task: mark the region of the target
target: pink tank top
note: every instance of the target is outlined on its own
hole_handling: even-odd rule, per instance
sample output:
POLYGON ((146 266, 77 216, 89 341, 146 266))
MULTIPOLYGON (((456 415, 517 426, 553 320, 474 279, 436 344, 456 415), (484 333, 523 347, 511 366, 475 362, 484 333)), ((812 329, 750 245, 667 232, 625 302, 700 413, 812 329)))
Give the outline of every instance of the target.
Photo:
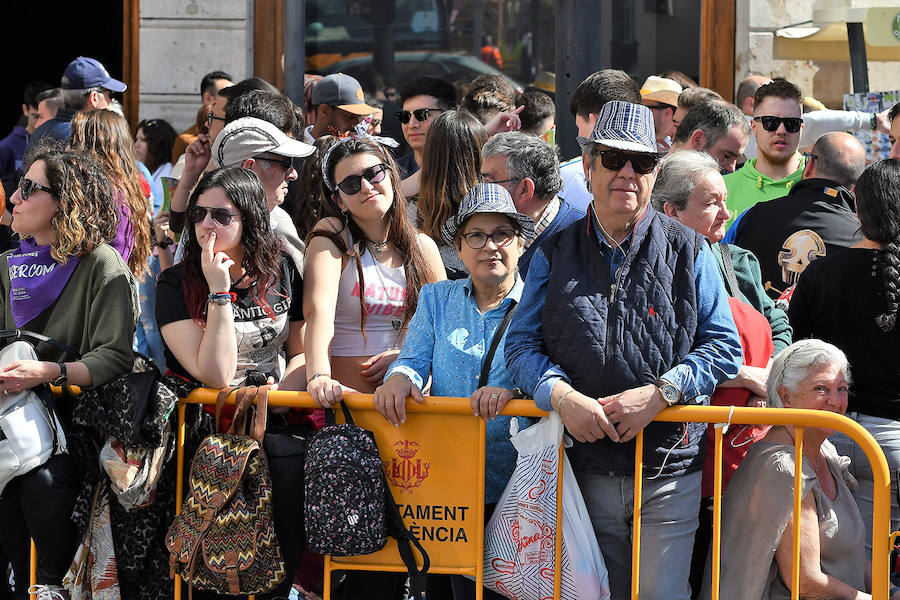
POLYGON ((334 333, 331 349, 331 356, 371 356, 390 349, 398 349, 402 346, 405 329, 401 329, 405 313, 406 291, 405 267, 388 267, 375 260, 370 250, 361 255, 364 284, 363 297, 367 311, 365 340, 361 332, 360 297, 361 290, 355 258, 350 258, 341 274, 335 314, 334 333))

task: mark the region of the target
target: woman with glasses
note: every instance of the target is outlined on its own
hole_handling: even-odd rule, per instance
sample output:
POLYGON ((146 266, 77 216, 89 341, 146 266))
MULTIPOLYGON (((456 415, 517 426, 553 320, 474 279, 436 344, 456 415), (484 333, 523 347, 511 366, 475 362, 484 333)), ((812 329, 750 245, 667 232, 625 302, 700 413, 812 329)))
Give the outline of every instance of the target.
MULTIPOLYGON (((436 396, 469 397, 473 413, 488 419, 485 477, 485 522, 489 519, 515 467, 517 454, 509 440, 509 417, 497 417, 509 400, 519 396, 506 370, 503 350, 506 326, 521 295, 523 283, 517 272, 518 261, 524 250, 524 242, 533 234, 534 224, 530 218, 517 212, 509 193, 501 185, 489 183, 474 186, 463 198, 458 213, 450 217, 442 227, 443 239, 454 247, 470 275, 467 279, 440 282, 423 287, 402 351, 389 370, 384 384, 374 392, 375 408, 395 427, 405 422, 407 396, 421 403, 426 384, 431 376, 431 393, 436 396), (496 351, 487 358, 491 347, 496 351)), ((454 577, 452 583, 456 599, 474 597, 473 585, 462 577, 454 577)), ((485 598, 501 597, 485 589, 485 598)), ((528 421, 520 418, 520 427, 527 427, 528 421)))
POLYGON ((172 372, 215 388, 241 384, 250 372, 256 371, 279 382, 303 362, 300 329, 302 318, 302 282, 293 262, 282 253, 281 245, 271 229, 264 192, 257 176, 247 169, 222 168, 205 174, 191 195, 186 213, 189 226, 185 228, 185 252, 183 261, 160 274, 157 297, 157 319, 166 347, 167 364, 172 372), (280 356, 283 347, 287 356, 280 356))
POLYGON ((125 119, 110 110, 96 110, 78 113, 72 120, 68 149, 77 152, 89 152, 95 155, 115 187, 118 203, 117 211, 105 217, 116 220, 116 231, 110 245, 119 251, 136 278, 143 279, 151 249, 150 224, 150 203, 141 188, 141 175, 137 168, 134 144, 125 119))
MULTIPOLYGON (((156 316, 166 347, 167 367, 177 375, 213 388, 277 382, 279 389, 295 390, 303 388, 302 303, 302 280, 293 260, 283 251, 282 244, 270 226, 265 193, 257 175, 249 169, 221 167, 204 175, 190 197, 185 215, 189 224, 183 234, 185 252, 182 262, 162 272, 158 285, 156 316)), ((296 512, 296 498, 302 491, 303 471, 295 456, 285 456, 267 446, 274 501, 274 522, 288 574, 294 574, 303 553, 302 515, 296 512)), ((288 416, 270 414, 267 432, 306 437, 311 431, 311 424, 302 412, 293 412, 288 416)), ((294 579, 290 575, 272 592, 278 597, 286 596, 294 579)))
MULTIPOLYGON (((132 344, 137 316, 137 301, 133 276, 119 254, 105 242, 114 236, 116 221, 89 217, 116 212, 118 202, 108 176, 92 155, 66 152, 40 144, 27 159, 25 176, 11 199, 13 210, 12 228, 21 236, 18 247, 0 256, 0 304, 4 330, 19 328, 44 335, 79 352, 80 359, 46 343, 36 343, 37 361, 24 360, 0 367, 0 395, 14 394, 29 389, 50 393, 47 384, 93 387, 102 385, 132 369, 132 344)), ((0 541, 13 566, 18 598, 24 599, 29 577, 29 537, 37 546, 37 585, 30 590, 41 600, 63 600, 69 598, 60 585, 75 553, 77 532, 71 514, 83 480, 82 470, 70 453, 53 454, 46 463, 10 481, 0 495, 0 541)), ((72 424, 72 403, 60 400, 55 406, 65 432, 72 424)))
POLYGON ((414 229, 407 217, 406 203, 399 191, 399 176, 393 159, 385 148, 369 137, 349 137, 340 140, 329 149, 321 163, 327 201, 323 206, 323 214, 330 214, 316 224, 309 237, 305 272, 304 309, 307 322, 306 347, 308 391, 321 406, 329 407, 341 399, 341 386, 370 394, 379 385, 402 345, 407 325, 415 310, 422 285, 446 278, 434 241, 414 229))
MULTIPOLYGON (((799 547, 799 597, 871 599, 871 567, 863 543, 866 529, 851 490, 856 482, 847 470, 847 462, 827 439, 835 430, 825 427, 806 427, 776 426, 760 441, 753 445, 735 474, 724 496, 722 527, 722 555, 719 598, 761 598, 783 600, 791 599, 795 457, 795 440, 799 434, 803 437, 799 547)), ((767 388, 769 407, 824 411, 843 415, 847 408, 850 371, 846 355, 832 344, 816 339, 805 339, 793 344, 778 354, 773 362, 767 388)), ((706 572, 701 598, 711 598, 711 561, 706 572)), ((895 587, 890 596, 896 600, 900 595, 895 587)))
POLYGON ((456 214, 461 200, 468 190, 479 183, 481 167, 481 150, 489 137, 487 130, 474 116, 465 112, 451 110, 443 113, 433 120, 425 144, 421 174, 421 183, 416 203, 416 223, 420 229, 438 243, 438 249, 449 279, 464 279, 468 275, 454 247, 443 242, 441 228, 448 218, 456 214))
MULTIPOLYGON (((341 400, 344 389, 370 393, 379 385, 403 343, 409 321, 415 311, 422 285, 446 278, 434 241, 414 229, 407 216, 407 208, 399 186, 399 174, 390 152, 371 137, 363 134, 340 139, 326 153, 322 161, 322 173, 326 195, 322 213, 328 215, 316 224, 309 236, 304 277, 304 312, 307 324, 305 337, 307 390, 321 407, 329 408, 341 400)), ((348 572, 344 584, 344 598, 403 598, 405 574, 348 572)))
MULTIPOLYGON (((855 189, 856 203, 863 239, 855 246, 813 261, 803 272, 794 291, 789 308, 789 316, 797 337, 815 336, 839 346, 845 351, 856 373, 854 386, 850 390, 848 415, 870 432, 884 452, 891 474, 891 532, 900 528, 900 508, 898 504, 898 475, 900 469, 900 328, 896 325, 900 306, 900 198, 896 192, 900 187, 900 160, 888 159, 873 163, 859 176, 855 189)), ((860 483, 854 494, 866 525, 866 547, 871 550, 874 478, 868 459, 854 442, 842 434, 836 434, 833 441, 839 452, 851 459, 850 471, 860 483)))

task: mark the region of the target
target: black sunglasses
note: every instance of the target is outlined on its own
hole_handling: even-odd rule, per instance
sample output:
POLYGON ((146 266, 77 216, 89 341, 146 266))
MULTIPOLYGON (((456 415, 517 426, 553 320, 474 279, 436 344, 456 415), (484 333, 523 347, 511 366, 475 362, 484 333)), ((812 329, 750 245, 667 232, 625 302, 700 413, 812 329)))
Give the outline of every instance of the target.
POLYGON ((617 171, 623 168, 627 162, 631 162, 633 170, 639 174, 648 174, 652 172, 656 166, 659 160, 659 155, 655 153, 635 153, 618 150, 600 150, 599 153, 603 167, 613 171, 617 171))
POLYGON ((212 111, 209 111, 207 114, 206 123, 208 127, 212 126, 213 121, 217 120, 225 122, 226 120, 225 118, 214 115, 212 111))
POLYGON ((283 157, 261 156, 256 156, 255 159, 269 162, 270 163, 279 165, 284 171, 289 171, 293 164, 290 158, 283 157))
POLYGON ((27 201, 34 190, 38 190, 46 192, 49 194, 56 194, 51 187, 44 186, 24 177, 20 179, 18 186, 23 200, 27 201))
POLYGON ((493 242, 496 247, 499 248, 508 246, 517 235, 515 231, 505 229, 501 229, 489 234, 478 231, 460 235, 465 240, 467 245, 474 250, 478 250, 483 249, 489 239, 493 242))
POLYGON ((444 109, 434 108, 422 108, 411 111, 402 111, 395 113, 400 122, 404 125, 408 124, 413 116, 418 122, 423 123, 428 120, 430 112, 444 113, 444 109))
POLYGON ((194 206, 188 210, 187 215, 188 220, 193 224, 198 224, 204 221, 208 213, 211 216, 214 222, 223 227, 228 226, 234 217, 240 217, 240 215, 230 213, 228 209, 219 207, 207 208, 206 207, 194 206))
POLYGON ((346 194, 353 195, 359 192, 362 186, 362 179, 366 179, 371 185, 382 181, 385 177, 388 166, 382 163, 369 167, 361 175, 351 175, 342 180, 336 187, 346 194))
POLYGON ((795 133, 799 132, 803 123, 803 119, 794 117, 790 118, 786 118, 773 116, 756 116, 752 118, 755 121, 761 122, 763 129, 769 132, 775 132, 783 122, 787 133, 795 133))

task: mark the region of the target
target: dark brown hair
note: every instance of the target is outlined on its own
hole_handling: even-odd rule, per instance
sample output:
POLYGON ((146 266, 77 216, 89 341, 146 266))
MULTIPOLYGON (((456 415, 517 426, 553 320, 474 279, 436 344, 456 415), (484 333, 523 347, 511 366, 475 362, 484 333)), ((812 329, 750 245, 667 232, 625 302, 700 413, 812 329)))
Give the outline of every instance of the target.
MULTIPOLYGON (((376 157, 388 166, 388 172, 393 190, 394 201, 388 212, 389 220, 388 237, 403 257, 406 285, 405 312, 401 329, 406 327, 416 310, 419 291, 424 284, 434 282, 436 278, 426 261, 417 237, 417 232, 407 216, 407 205, 401 191, 398 167, 389 152, 376 142, 367 138, 350 138, 335 145, 327 158, 325 173, 330 185, 334 185, 334 173, 337 165, 341 160, 356 154, 367 153, 376 157)), ((311 230, 308 240, 321 235, 332 241, 338 249, 350 258, 355 258, 360 290, 365 290, 364 276, 360 259, 362 254, 368 251, 367 238, 350 213, 341 213, 336 201, 339 190, 326 185, 324 191, 329 202, 323 202, 322 217, 337 217, 345 225, 337 231, 318 227, 311 230), (352 245, 348 248, 341 234, 344 228, 348 228, 352 245)), ((365 340, 365 328, 367 313, 363 292, 359 296, 362 334, 365 340)))

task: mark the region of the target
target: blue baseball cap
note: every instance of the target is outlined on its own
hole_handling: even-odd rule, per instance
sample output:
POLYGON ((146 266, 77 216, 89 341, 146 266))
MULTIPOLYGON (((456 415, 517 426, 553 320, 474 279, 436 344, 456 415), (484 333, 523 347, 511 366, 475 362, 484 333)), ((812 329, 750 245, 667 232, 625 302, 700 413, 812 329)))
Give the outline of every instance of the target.
POLYGON ((127 88, 126 84, 111 77, 103 65, 97 60, 86 57, 78 57, 67 66, 61 79, 61 88, 80 90, 99 87, 115 92, 124 92, 127 88))

